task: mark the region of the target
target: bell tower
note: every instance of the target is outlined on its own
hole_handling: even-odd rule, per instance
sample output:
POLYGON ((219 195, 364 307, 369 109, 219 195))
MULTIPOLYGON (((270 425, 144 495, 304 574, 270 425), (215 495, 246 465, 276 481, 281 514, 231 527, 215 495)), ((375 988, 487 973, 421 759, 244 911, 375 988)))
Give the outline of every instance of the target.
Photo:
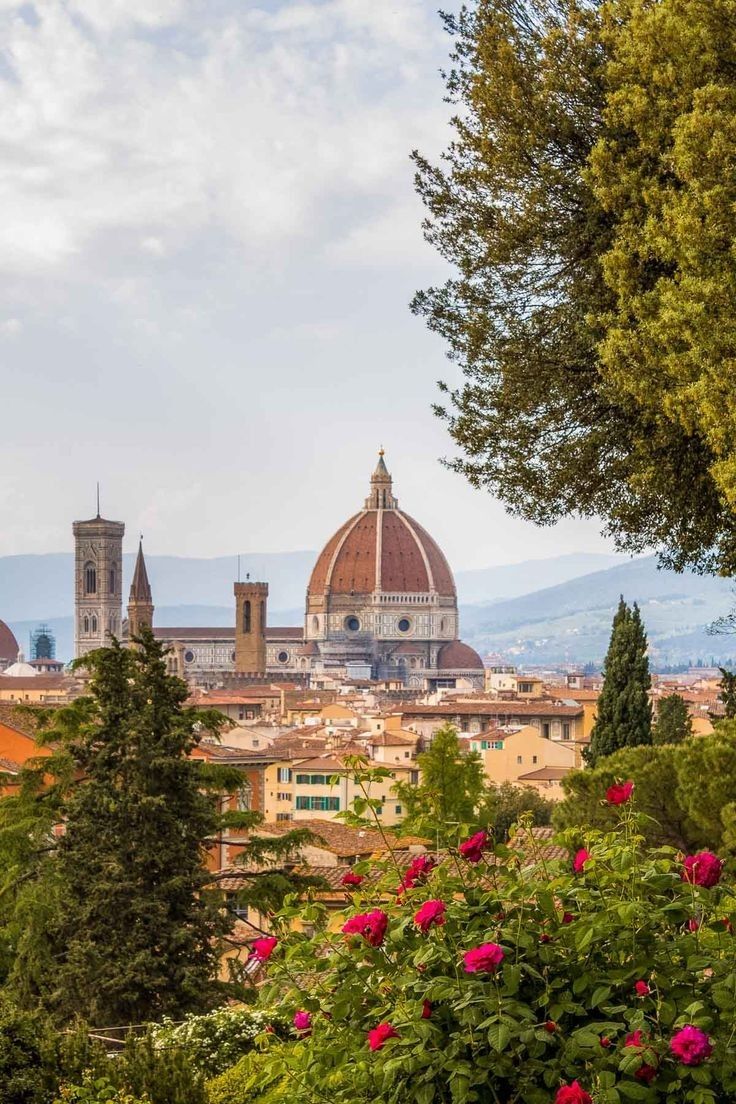
POLYGON ((235 658, 235 673, 263 677, 266 673, 266 636, 268 583, 252 581, 234 583, 234 593, 236 601, 235 658))
POLYGON ((109 645, 112 637, 120 637, 122 628, 122 544, 125 527, 123 522, 105 520, 99 513, 99 492, 97 517, 86 521, 74 521, 73 528, 75 543, 75 655, 78 659, 93 650, 109 645))
POLYGON ((152 629, 154 608, 151 588, 147 573, 141 538, 130 591, 128 605, 128 638, 136 636, 145 624, 152 629))

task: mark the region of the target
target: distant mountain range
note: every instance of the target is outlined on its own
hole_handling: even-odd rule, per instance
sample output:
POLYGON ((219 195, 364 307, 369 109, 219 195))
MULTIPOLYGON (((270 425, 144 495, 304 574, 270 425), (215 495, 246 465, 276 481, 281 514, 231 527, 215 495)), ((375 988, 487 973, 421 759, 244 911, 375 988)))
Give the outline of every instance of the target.
MULTIPOLYGON (((660 665, 681 663, 698 657, 724 659, 736 654, 736 639, 706 634, 706 627, 736 604, 729 580, 658 570, 654 556, 634 559, 598 554, 572 554, 456 573, 463 638, 483 653, 500 653, 519 662, 543 664, 597 661, 605 654, 613 613, 620 594, 639 602, 648 631, 653 659, 660 665)), ((44 620, 57 635, 57 655, 66 660, 73 650, 73 556, 68 553, 0 558, 0 617, 9 623, 23 648, 27 647, 29 632, 44 620)), ((159 625, 230 625, 233 620, 232 584, 237 571, 237 557, 197 559, 151 555, 147 559, 159 625)), ((241 556, 240 574, 268 580, 270 624, 300 624, 303 615, 304 595, 316 553, 305 551, 241 556)), ((134 556, 124 557, 124 594, 128 589, 134 556)))

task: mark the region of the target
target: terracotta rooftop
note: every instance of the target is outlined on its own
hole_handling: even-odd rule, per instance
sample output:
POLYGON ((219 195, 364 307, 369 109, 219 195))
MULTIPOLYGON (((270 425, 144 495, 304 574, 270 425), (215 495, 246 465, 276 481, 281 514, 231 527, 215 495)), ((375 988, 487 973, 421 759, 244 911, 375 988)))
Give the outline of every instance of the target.
POLYGON ((11 759, 3 757, 0 757, 0 772, 12 774, 18 774, 22 769, 21 765, 11 759))
POLYGON ((437 668, 441 670, 483 670, 484 666, 481 658, 475 650, 460 640, 445 643, 439 650, 437 661, 437 668))
POLYGON ((394 732, 387 731, 372 736, 365 741, 371 746, 378 747, 407 746, 415 747, 418 739, 416 736, 412 739, 394 732))
POLYGON ((314 846, 322 847, 340 857, 350 857, 386 851, 386 839, 392 847, 424 849, 431 842, 421 837, 411 836, 397 837, 393 832, 387 831, 383 834, 375 830, 354 828, 337 821, 315 819, 307 821, 271 822, 260 825, 254 835, 281 836, 293 831, 295 827, 306 827, 318 837, 314 846))
POLYGON ((531 863, 570 859, 569 849, 554 843, 555 828, 544 826, 531 827, 530 832, 518 832, 509 841, 509 847, 518 852, 531 863))
POLYGON ((559 781, 568 775, 574 768, 568 767, 549 766, 543 767, 518 777, 518 781, 559 781))
POLYGON ((6 676, 0 673, 0 690, 25 690, 50 691, 71 688, 74 681, 63 674, 49 673, 40 673, 33 676, 23 677, 6 676))
POLYGON ((513 701, 515 702, 479 700, 475 702, 462 701, 437 705, 421 705, 413 704, 404 708, 403 713, 404 718, 468 716, 504 717, 580 717, 583 711, 581 706, 566 706, 546 701, 513 701))

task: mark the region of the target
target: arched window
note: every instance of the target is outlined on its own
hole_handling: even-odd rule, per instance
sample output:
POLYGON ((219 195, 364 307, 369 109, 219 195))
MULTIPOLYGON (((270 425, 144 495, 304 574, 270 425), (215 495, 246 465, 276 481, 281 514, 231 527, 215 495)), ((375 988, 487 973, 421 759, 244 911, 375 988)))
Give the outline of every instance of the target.
POLYGON ((84 616, 83 624, 84 634, 88 634, 90 630, 90 620, 88 616, 84 616))
POLYGON ((312 617, 312 631, 315 633, 319 632, 319 619, 316 615, 312 617))
POLYGON ((98 632, 98 621, 96 615, 92 615, 91 620, 91 630, 93 634, 98 632))
POLYGON ((259 628, 262 635, 265 631, 265 602, 261 600, 260 607, 260 623, 259 628))
POLYGON ((114 595, 116 592, 116 571, 114 566, 109 569, 109 589, 110 593, 114 595))
POLYGON ((243 632, 247 634, 251 633, 251 604, 250 600, 245 600, 243 608, 243 632))
POLYGON ((97 579, 96 568, 93 562, 89 562, 85 564, 84 573, 84 582, 85 594, 96 594, 97 590, 97 579))

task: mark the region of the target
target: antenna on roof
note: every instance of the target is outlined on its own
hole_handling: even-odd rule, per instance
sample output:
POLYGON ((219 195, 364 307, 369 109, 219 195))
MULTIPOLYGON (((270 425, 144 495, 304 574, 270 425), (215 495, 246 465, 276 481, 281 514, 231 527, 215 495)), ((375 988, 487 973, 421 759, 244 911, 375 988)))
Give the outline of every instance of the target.
POLYGON ((96 492, 97 512, 96 516, 100 519, 100 485, 98 480, 96 487, 96 492))

